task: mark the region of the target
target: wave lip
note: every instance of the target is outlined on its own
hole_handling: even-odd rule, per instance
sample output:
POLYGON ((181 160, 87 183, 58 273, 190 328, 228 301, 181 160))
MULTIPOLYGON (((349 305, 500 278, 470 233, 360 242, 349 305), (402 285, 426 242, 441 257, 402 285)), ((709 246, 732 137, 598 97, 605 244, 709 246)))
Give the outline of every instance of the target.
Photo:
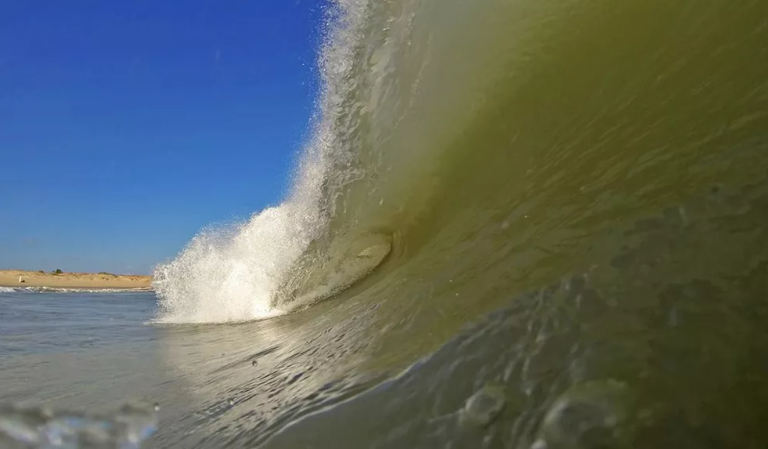
POLYGON ((227 227, 206 229, 197 235, 174 260, 158 266, 153 274, 153 286, 158 296, 160 307, 155 320, 162 323, 216 323, 258 320, 286 313, 296 307, 287 304, 281 294, 282 287, 289 284, 305 284, 303 278, 310 278, 326 257, 323 253, 340 230, 332 225, 341 202, 342 191, 364 175, 356 162, 358 148, 345 113, 356 92, 355 83, 350 80, 356 33, 363 20, 346 10, 359 8, 361 13, 367 7, 363 4, 346 4, 329 7, 327 34, 318 58, 322 85, 310 140, 296 169, 290 196, 281 204, 253 215, 247 222, 227 227))

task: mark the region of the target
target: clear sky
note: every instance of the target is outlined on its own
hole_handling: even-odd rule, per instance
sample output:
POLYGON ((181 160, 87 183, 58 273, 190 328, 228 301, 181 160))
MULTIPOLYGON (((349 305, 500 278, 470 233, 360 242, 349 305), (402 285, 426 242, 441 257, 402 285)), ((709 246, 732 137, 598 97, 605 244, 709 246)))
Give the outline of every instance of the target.
POLYGON ((325 2, 318 0, 187 0, 180 2, 149 0, 112 1, 96 0, 37 1, 0 1, 0 267, 36 270, 95 271, 149 273, 155 264, 172 258, 203 226, 245 218, 266 206, 278 203, 289 187, 292 164, 308 136, 317 88, 316 54, 321 41, 325 2))

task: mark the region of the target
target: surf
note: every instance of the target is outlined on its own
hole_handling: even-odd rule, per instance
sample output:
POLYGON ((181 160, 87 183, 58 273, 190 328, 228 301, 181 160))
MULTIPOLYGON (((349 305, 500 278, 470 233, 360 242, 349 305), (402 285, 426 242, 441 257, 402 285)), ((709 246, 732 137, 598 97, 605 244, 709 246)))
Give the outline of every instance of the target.
MULTIPOLYGON (((365 277, 392 255, 400 229, 393 225, 394 218, 401 223, 404 215, 413 213, 418 196, 425 197, 429 190, 422 185, 410 185, 402 180, 423 178, 425 169, 434 159, 428 159, 428 146, 413 152, 413 143, 403 147, 393 144, 393 129, 399 127, 409 109, 399 104, 406 92, 390 92, 400 80, 388 75, 395 69, 398 46, 410 37, 405 27, 410 16, 404 15, 393 25, 401 29, 394 34, 378 36, 373 43, 360 38, 379 25, 384 17, 379 7, 365 2, 338 2, 328 12, 327 35, 318 59, 323 84, 313 135, 296 169, 291 193, 283 203, 255 214, 246 222, 205 229, 198 234, 175 259, 155 268, 153 286, 160 299, 159 322, 235 322, 274 317, 334 295, 365 277), (369 141, 371 126, 383 137, 381 142, 369 141), (426 194, 414 194, 414 189, 422 189, 426 194), (370 53, 361 59, 359 52, 370 53)), ((418 77, 409 82, 416 88, 418 77)))
MULTIPOLYGON (((740 182, 753 181, 762 174, 737 150, 756 134, 765 117, 755 107, 765 95, 765 85, 751 72, 731 73, 728 68, 748 65, 749 55, 738 49, 749 48, 762 33, 759 23, 736 11, 723 12, 721 3, 698 10, 691 5, 632 2, 621 9, 601 1, 587 9, 571 1, 521 2, 486 0, 471 3, 424 1, 369 2, 336 1, 327 12, 326 35, 317 59, 322 88, 310 139, 295 170, 291 191, 283 203, 255 214, 245 222, 202 230, 175 259, 156 268, 154 287, 160 299, 160 322, 236 322, 275 317, 335 296, 366 279, 404 269, 415 260, 430 264, 437 251, 463 245, 463 238, 498 227, 514 234, 516 251, 524 251, 521 231, 536 223, 539 248, 559 244, 555 236, 575 232, 596 237, 602 225, 579 227, 591 221, 604 224, 601 210, 629 203, 620 219, 630 221, 708 190, 713 179, 726 181, 730 175, 710 160, 731 160, 731 171, 747 174, 740 182), (679 25, 688 31, 671 40, 649 35, 647 27, 658 16, 660 28, 673 32, 679 25), (360 257, 360 243, 371 237, 388 242, 377 244, 374 257, 360 257), (740 20, 753 34, 728 35, 732 23, 740 20), (729 42, 737 50, 709 53, 690 49, 719 47, 729 42), (731 22, 715 22, 717 14, 726 14, 731 22), (701 173, 678 179, 671 173, 701 173), (712 29, 704 34, 698 23, 708 23, 712 29), (715 144, 722 139, 731 143, 725 148, 715 144)), ((512 289, 516 292, 548 282, 551 274, 544 269, 512 289)), ((760 17, 763 6, 753 4, 754 17, 760 17)))
MULTIPOLYGON (((113 360, 141 363, 127 372, 164 371, 149 391, 171 402, 157 435, 159 445, 187 447, 620 447, 766 447, 766 381, 768 296, 768 85, 761 64, 766 54, 768 3, 682 0, 575 1, 571 0, 343 0, 328 10, 327 34, 318 57, 322 87, 310 136, 284 201, 238 223, 203 229, 175 259, 158 267, 154 275, 161 323, 229 323, 203 326, 149 326, 160 352, 138 357, 131 348, 113 360)), ((123 394, 120 381, 134 381, 134 376, 109 376, 101 390, 123 394)), ((27 376, 17 376, 19 387, 28 389, 27 376)))

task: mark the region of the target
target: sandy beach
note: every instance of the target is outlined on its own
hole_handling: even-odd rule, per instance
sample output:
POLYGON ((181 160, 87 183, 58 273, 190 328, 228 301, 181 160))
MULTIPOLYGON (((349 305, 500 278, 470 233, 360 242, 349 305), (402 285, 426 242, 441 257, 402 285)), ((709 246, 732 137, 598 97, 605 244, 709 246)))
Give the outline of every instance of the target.
POLYGON ((151 284, 151 276, 133 275, 118 275, 107 273, 66 273, 56 274, 49 272, 41 272, 14 270, 0 270, 0 286, 7 287, 40 287, 63 288, 108 289, 149 288, 151 284))

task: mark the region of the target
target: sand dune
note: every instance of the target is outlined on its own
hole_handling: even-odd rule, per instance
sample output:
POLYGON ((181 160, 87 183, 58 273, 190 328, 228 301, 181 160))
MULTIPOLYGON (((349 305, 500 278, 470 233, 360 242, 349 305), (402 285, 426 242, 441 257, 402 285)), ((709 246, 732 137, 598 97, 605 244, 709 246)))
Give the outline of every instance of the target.
POLYGON ((116 275, 108 273, 64 273, 58 274, 16 270, 0 270, 0 286, 9 287, 37 287, 68 288, 103 289, 118 288, 122 289, 131 288, 147 288, 151 286, 151 276, 133 275, 116 275))

